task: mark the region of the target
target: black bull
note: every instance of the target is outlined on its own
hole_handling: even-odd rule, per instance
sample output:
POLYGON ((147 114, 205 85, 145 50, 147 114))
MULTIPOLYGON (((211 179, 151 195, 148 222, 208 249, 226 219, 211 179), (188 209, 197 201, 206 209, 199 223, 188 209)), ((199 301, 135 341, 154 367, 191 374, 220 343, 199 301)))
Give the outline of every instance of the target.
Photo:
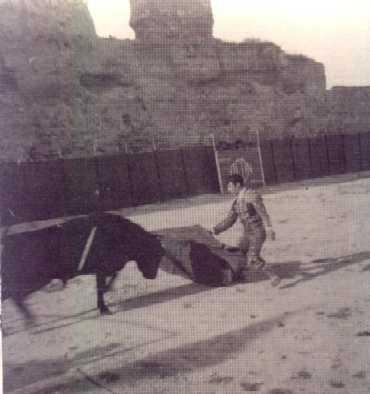
POLYGON ((107 278, 113 279, 118 271, 122 269, 128 261, 134 260, 145 278, 155 279, 164 251, 158 237, 146 231, 138 225, 124 218, 109 213, 95 216, 74 219, 65 223, 27 233, 22 233, 4 236, 3 243, 1 271, 2 283, 2 300, 12 299, 27 318, 33 319, 23 302, 26 296, 42 288, 55 278, 60 279, 64 282, 78 275, 91 274, 96 275, 97 291, 97 306, 101 313, 110 313, 104 301, 104 293, 108 287, 106 283, 107 278), (94 228, 94 238, 88 251, 86 251, 87 241, 90 237, 94 228), (86 258, 81 265, 81 261, 84 253, 86 258))

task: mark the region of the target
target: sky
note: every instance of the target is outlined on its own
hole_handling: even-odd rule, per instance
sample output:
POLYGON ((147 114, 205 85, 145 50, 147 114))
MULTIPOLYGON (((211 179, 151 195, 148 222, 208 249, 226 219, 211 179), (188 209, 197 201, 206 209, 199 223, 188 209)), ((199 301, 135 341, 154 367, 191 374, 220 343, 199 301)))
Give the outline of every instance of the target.
MULTIPOLYGON (((338 85, 351 86, 370 86, 370 0, 264 0, 211 0, 215 22, 214 27, 214 36, 223 40, 239 42, 246 38, 258 38, 274 42, 282 48, 285 52, 293 54, 303 54, 323 63, 326 69, 327 84, 328 88, 338 85)), ((130 11, 129 0, 88 0, 88 5, 96 27, 97 35, 106 37, 110 35, 119 38, 134 38, 134 33, 128 25, 130 11)))

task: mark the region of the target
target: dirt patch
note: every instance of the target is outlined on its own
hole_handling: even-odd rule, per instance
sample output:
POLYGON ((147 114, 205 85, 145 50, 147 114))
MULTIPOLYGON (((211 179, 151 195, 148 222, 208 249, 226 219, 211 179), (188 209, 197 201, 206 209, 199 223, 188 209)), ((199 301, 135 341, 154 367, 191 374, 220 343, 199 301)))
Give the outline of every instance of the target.
POLYGON ((340 366, 341 368, 343 364, 342 361, 338 358, 336 359, 332 362, 331 369, 334 369, 335 370, 340 368, 340 366))
POLYGON ((263 384, 264 383, 257 383, 241 382, 240 385, 243 390, 247 392, 255 392, 259 391, 259 390, 263 384))
POLYGON ((357 336, 362 337, 368 337, 370 336, 370 332, 369 330, 365 330, 365 331, 358 332, 357 335, 357 336))
POLYGON ((227 384, 231 383, 234 379, 233 377, 229 376, 220 376, 216 374, 215 374, 211 376, 211 377, 208 381, 209 383, 214 384, 227 384))
POLYGON ((330 386, 334 388, 341 389, 339 388, 344 388, 345 386, 345 384, 340 380, 330 380, 330 386))
POLYGON ((302 370, 297 373, 297 374, 293 376, 293 379, 302 379, 307 380, 312 378, 312 374, 309 372, 305 370, 302 370))
POLYGON ((167 377, 172 376, 178 373, 179 372, 173 369, 172 369, 170 364, 157 362, 155 361, 141 361, 137 363, 137 368, 135 368, 137 372, 141 372, 142 377, 158 377, 162 379, 166 378, 167 377))
POLYGON ((348 319, 352 314, 351 309, 347 307, 342 307, 337 310, 337 312, 330 314, 327 315, 328 318, 344 319, 348 319))
POLYGON ((325 315, 325 312, 321 311, 318 311, 317 313, 316 311, 316 315, 321 316, 325 315))
POLYGON ((98 376, 103 382, 108 383, 112 383, 118 381, 120 378, 118 374, 108 372, 104 372, 98 376))
POLYGON ((355 378, 361 379, 365 379, 367 375, 366 376, 366 372, 362 370, 363 371, 360 371, 352 375, 355 378))

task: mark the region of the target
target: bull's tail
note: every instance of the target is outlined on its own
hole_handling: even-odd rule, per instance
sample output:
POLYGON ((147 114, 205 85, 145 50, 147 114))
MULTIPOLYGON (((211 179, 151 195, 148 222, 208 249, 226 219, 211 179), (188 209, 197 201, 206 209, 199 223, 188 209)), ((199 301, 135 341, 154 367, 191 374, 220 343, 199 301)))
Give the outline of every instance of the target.
POLYGON ((10 226, 7 226, 2 229, 1 228, 0 237, 0 243, 3 244, 3 238, 4 240, 7 235, 8 235, 10 228, 10 226))
MULTIPOLYGON (((1 229, 0 236, 0 270, 2 273, 3 255, 3 250, 4 240, 8 234, 9 232, 10 226, 8 226, 1 229)), ((2 280, 1 287, 1 300, 5 300, 9 298, 10 294, 8 290, 8 286, 2 280)))
POLYGON ((6 285, 4 287, 4 285, 2 282, 1 289, 1 300, 2 302, 10 298, 11 296, 11 294, 6 285))

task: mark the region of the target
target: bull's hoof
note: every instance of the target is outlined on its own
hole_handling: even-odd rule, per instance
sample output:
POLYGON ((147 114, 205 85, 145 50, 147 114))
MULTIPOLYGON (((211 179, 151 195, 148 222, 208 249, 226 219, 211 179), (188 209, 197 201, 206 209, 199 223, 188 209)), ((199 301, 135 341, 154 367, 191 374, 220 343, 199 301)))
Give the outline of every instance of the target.
POLYGON ((24 325, 27 330, 33 328, 36 324, 36 319, 33 317, 28 317, 25 321, 24 325))
POLYGON ((60 279, 53 279, 45 288, 47 292, 55 292, 63 290, 66 286, 66 282, 60 279))
POLYGON ((103 316, 110 316, 114 314, 107 308, 103 309, 100 309, 100 314, 103 316))
POLYGON ((238 278, 241 283, 247 283, 251 281, 253 275, 252 274, 252 273, 245 268, 244 268, 242 269, 241 269, 238 275, 238 278))
POLYGON ((272 278, 271 276, 270 284, 271 282, 271 286, 276 287, 281 283, 281 278, 276 275, 275 274, 272 278))
POLYGON ((228 286, 232 284, 233 282, 233 274, 231 270, 229 269, 224 269, 226 270, 222 270, 222 281, 221 285, 224 286, 228 286))

